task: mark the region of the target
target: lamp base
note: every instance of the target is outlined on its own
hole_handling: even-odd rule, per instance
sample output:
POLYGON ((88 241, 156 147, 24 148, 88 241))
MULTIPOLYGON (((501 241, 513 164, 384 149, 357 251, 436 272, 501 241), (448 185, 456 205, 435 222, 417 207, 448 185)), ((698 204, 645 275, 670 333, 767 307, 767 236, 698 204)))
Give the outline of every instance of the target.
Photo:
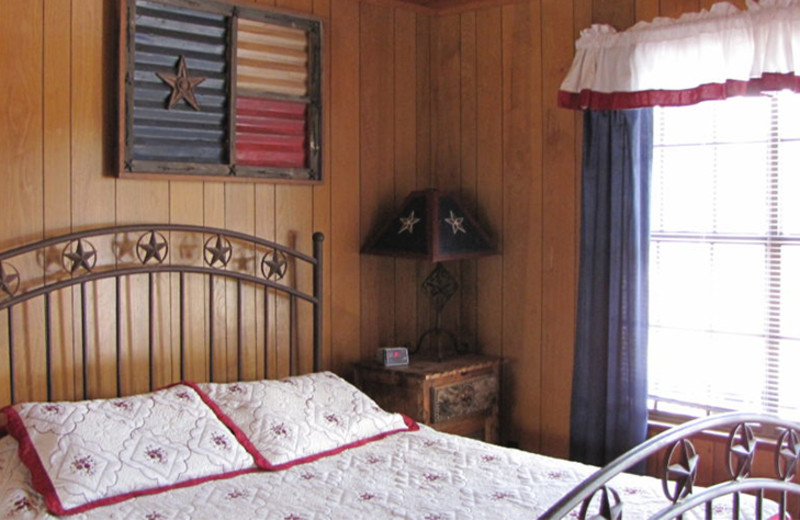
POLYGON ((419 352, 426 338, 431 336, 431 341, 436 341, 436 361, 440 362, 444 360, 446 351, 443 347, 442 340, 442 336, 446 337, 449 341, 453 352, 460 353, 456 337, 454 333, 448 330, 437 327, 426 330, 422 335, 421 335, 413 352, 415 354, 419 352))

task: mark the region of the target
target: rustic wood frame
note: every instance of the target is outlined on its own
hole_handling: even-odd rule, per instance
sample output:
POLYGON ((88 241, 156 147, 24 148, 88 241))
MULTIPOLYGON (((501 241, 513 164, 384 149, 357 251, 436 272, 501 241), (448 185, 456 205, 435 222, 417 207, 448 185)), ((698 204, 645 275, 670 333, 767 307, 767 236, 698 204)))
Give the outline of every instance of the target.
POLYGON ((243 7, 211 0, 150 0, 159 4, 220 15, 227 17, 227 61, 226 65, 227 117, 226 125, 228 138, 226 145, 227 161, 222 163, 181 162, 136 160, 133 153, 133 120, 134 100, 133 93, 134 53, 136 29, 135 16, 136 0, 120 0, 119 134, 118 163, 118 176, 125 178, 169 179, 175 177, 200 177, 226 181, 247 181, 288 182, 300 184, 318 184, 322 182, 323 91, 322 20, 317 17, 278 10, 243 7), (275 94, 268 97, 277 100, 303 101, 307 103, 305 145, 307 163, 305 168, 236 165, 236 128, 235 109, 238 92, 235 79, 236 67, 236 47, 235 30, 241 18, 306 30, 308 37, 308 95, 303 98, 275 94))

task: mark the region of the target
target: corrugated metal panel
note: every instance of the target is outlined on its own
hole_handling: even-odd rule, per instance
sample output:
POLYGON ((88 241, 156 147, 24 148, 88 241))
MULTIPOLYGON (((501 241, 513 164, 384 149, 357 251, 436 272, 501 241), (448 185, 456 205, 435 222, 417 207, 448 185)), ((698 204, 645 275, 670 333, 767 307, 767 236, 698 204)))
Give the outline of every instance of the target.
POLYGON ((165 161, 215 163, 228 163, 227 96, 227 17, 220 15, 142 0, 136 2, 136 26, 134 56, 133 125, 133 159, 147 161, 165 161), (188 76, 206 78, 193 90, 200 110, 195 110, 182 98, 170 109, 166 109, 173 90, 156 73, 177 74, 180 55, 184 57, 188 76))
POLYGON ((239 96, 236 103, 236 162, 241 165, 301 168, 306 167, 306 104, 301 102, 271 100, 265 98, 245 97, 239 96))
POLYGON ((236 80, 239 91, 247 90, 253 93, 268 93, 302 97, 308 94, 308 38, 305 31, 271 23, 261 22, 240 18, 238 22, 237 43, 237 63, 236 80))

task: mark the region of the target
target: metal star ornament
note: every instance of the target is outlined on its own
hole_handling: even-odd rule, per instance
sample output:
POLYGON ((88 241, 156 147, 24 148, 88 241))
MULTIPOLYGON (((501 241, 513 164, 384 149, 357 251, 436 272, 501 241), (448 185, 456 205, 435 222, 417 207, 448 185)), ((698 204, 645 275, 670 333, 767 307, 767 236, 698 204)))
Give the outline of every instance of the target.
POLYGON ((450 217, 443 220, 452 227, 453 235, 455 235, 459 232, 462 232, 466 234, 466 230, 463 226, 463 222, 464 218, 462 217, 457 217, 452 210, 449 213, 450 217))
POLYGON ((210 245, 210 244, 214 237, 208 239, 205 245, 206 257, 205 259, 207 264, 212 267, 217 267, 216 264, 220 263, 222 267, 226 267, 231 257, 232 249, 229 241, 220 235, 216 235, 216 240, 214 246, 210 245))
POLYGON ((728 449, 729 453, 728 460, 728 466, 731 477, 737 480, 743 479, 750 475, 757 445, 754 433, 751 427, 745 423, 741 423, 731 433, 729 438, 728 449))
POLYGON ((74 250, 70 250, 71 243, 68 245, 63 254, 64 259, 72 262, 67 269, 73 275, 78 269, 82 268, 87 272, 91 273, 96 261, 96 250, 92 244, 78 238, 77 244, 74 250), (88 249, 84 247, 84 243, 88 245, 88 249))
POLYGON ((0 262, 0 290, 9 296, 13 296, 16 292, 18 288, 20 279, 18 271, 13 266, 9 266, 13 272, 7 272, 6 268, 2 262, 0 262))
POLYGON ((408 217, 400 217, 399 219, 402 225, 401 229, 397 233, 401 234, 406 231, 413 235, 413 229, 414 225, 420 222, 422 219, 415 217, 415 211, 412 210, 408 217))
POLYGON ((777 450, 776 463, 779 478, 783 480, 791 480, 795 477, 800 461, 800 438, 795 430, 786 430, 782 433, 776 446, 777 450))
POLYGON ((166 257, 168 250, 168 244, 164 236, 159 233, 152 231, 148 234, 142 235, 137 245, 137 255, 142 264, 147 264, 151 259, 155 259, 159 263, 163 263, 166 257), (144 256, 141 255, 144 251, 144 256))
POLYGON ((675 503, 679 500, 693 493, 693 486, 697 476, 699 458, 693 445, 688 439, 682 439, 674 444, 667 460, 669 461, 666 468, 666 473, 662 480, 662 486, 667 497, 675 503), (671 494, 667 486, 671 476, 675 476, 674 485, 674 490, 671 494), (677 462, 671 462, 676 454, 678 458, 677 462))
POLYGON ((200 107, 195 96, 194 90, 207 78, 198 76, 189 76, 186 66, 185 57, 181 55, 178 62, 178 74, 156 73, 159 78, 166 83, 173 89, 167 105, 167 109, 171 109, 182 99, 199 112, 200 107))
POLYGON ((271 253, 266 253, 262 259, 262 272, 267 279, 274 277, 278 280, 283 279, 286 273, 287 267, 287 261, 284 254, 274 249, 271 253))

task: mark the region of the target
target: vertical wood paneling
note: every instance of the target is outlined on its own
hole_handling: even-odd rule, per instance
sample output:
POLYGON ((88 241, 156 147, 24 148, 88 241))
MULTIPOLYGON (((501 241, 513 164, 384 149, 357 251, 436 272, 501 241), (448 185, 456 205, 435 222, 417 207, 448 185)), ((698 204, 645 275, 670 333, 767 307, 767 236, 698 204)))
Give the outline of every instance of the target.
MULTIPOLYGON (((574 312, 575 298, 573 290, 577 282, 577 207, 575 196, 577 181, 576 176, 564 173, 576 171, 574 148, 575 118, 572 112, 559 108, 545 99, 543 103, 543 188, 543 275, 542 338, 542 393, 548 396, 548 404, 542 407, 541 432, 541 448, 544 452, 565 457, 569 456, 569 438, 565 434, 569 429, 570 395, 573 358, 564 346, 573 342, 575 325, 574 312)), ((542 19, 548 21, 542 25, 542 88, 544 96, 557 91, 572 62, 572 33, 561 28, 573 26, 573 7, 561 0, 542 0, 542 19)))
MULTIPOLYGON (((296 212, 296 208, 310 208, 312 203, 312 191, 310 187, 293 187, 279 186, 276 190, 276 236, 279 243, 288 244, 292 247, 310 255, 312 253, 311 240, 312 212, 296 212)), ((299 367, 304 371, 311 371, 311 329, 313 321, 306 305, 297 307, 299 331, 296 340, 301 347, 302 356, 299 367)), ((288 374, 289 364, 288 350, 290 339, 287 328, 281 327, 278 332, 278 366, 279 374, 288 374)), ((292 267, 283 282, 309 292, 311 288, 311 281, 308 276, 298 276, 296 265, 292 267)), ((290 308, 286 298, 280 298, 278 302, 278 323, 284 324, 288 322, 290 308)))
POLYGON ((694 12, 700 10, 700 0, 660 0, 660 16, 677 17, 686 12, 694 12))
POLYGON ((542 401, 541 332, 542 328, 542 172, 541 107, 542 103, 541 80, 540 16, 538 3, 508 5, 503 7, 503 49, 504 75, 503 109, 504 125, 504 204, 503 349, 507 362, 504 380, 506 388, 506 410, 512 425, 511 432, 523 448, 538 450, 542 401))
POLYGON ((652 21, 658 14, 659 4, 659 0, 636 0, 635 7, 635 15, 636 21, 652 21))
MULTIPOLYGON (((256 333, 257 351, 260 355, 256 355, 257 371, 258 377, 271 378, 277 377, 277 329, 273 326, 276 322, 277 312, 276 298, 274 291, 269 291, 266 298, 266 302, 263 294, 256 294, 256 333)), ((270 185, 257 185, 255 189, 255 232, 257 236, 274 241, 276 240, 276 228, 275 187, 270 185)))
MULTIPOLYGON (((466 210, 475 215, 477 207, 478 190, 477 177, 477 72, 477 49, 476 12, 468 12, 461 15, 460 40, 460 103, 460 125, 461 130, 460 143, 460 185, 458 189, 466 210)), ((460 261, 460 307, 459 326, 460 334, 459 341, 465 343, 472 349, 476 348, 477 302, 477 260, 460 261)))
MULTIPOLYGON (((242 285, 241 296, 239 296, 236 282, 228 281, 226 285, 228 308, 226 326, 227 340, 227 371, 229 380, 252 379, 256 378, 256 325, 255 288, 242 285), (238 360, 239 353, 242 355, 242 373, 240 378, 238 360), (240 297, 241 302, 241 309, 237 311, 237 302, 240 297)), ((225 185, 225 218, 226 228, 248 234, 255 234, 255 185, 249 184, 230 183, 225 185)), ((258 272, 260 259, 253 248, 245 247, 241 244, 233 243, 233 252, 230 263, 237 268, 252 275, 258 272)))
MULTIPOLYGON (((122 330, 120 352, 127 369, 121 375, 121 387, 124 393, 137 393, 149 391, 151 384, 149 366, 150 362, 149 341, 148 276, 127 277, 122 284, 123 319, 120 325, 122 330)), ((117 224, 166 222, 169 218, 169 192, 167 183, 133 180, 129 182, 120 182, 116 190, 117 224)), ((163 321, 169 308, 168 276, 154 277, 156 295, 154 301, 156 307, 154 327, 153 361, 157 362, 157 370, 153 374, 152 387, 160 387, 172 382, 171 352, 169 348, 169 326, 163 321)), ((137 262, 135 247, 138 235, 130 234, 120 238, 124 254, 118 260, 124 263, 137 262)))
MULTIPOLYGON (((361 3, 361 56, 360 107, 361 157, 360 204, 363 217, 361 221, 361 243, 365 241, 370 232, 384 220, 391 217, 394 210, 394 124, 394 103, 390 101, 394 95, 394 13, 392 8, 372 3, 361 3)), ((394 261, 390 258, 366 255, 361 258, 361 341, 362 357, 373 357, 376 348, 393 343, 395 338, 394 317, 394 261)))
POLYGON ((359 252, 361 243, 360 206, 360 81, 359 36, 361 29, 359 4, 350 0, 331 0, 331 72, 330 76, 331 164, 329 179, 335 215, 331 220, 330 246, 332 255, 327 264, 331 274, 331 316, 337 316, 332 323, 331 338, 333 356, 331 368, 340 373, 349 372, 351 363, 360 359, 361 287, 360 281, 361 259, 359 252))
MULTIPOLYGON (((327 263, 331 260, 331 229, 332 193, 330 176, 331 168, 331 153, 330 148, 331 130, 331 119, 329 114, 324 114, 322 134, 323 149, 322 164, 324 183, 313 188, 313 219, 312 230, 322 232, 325 236, 323 251, 323 256, 327 263)), ((332 300, 331 291, 332 280, 330 264, 326 263, 323 274, 323 316, 330 317, 332 300)), ((323 324, 323 366, 329 367, 333 356, 331 345, 332 329, 331 319, 324 319, 323 324)), ((323 71, 330 71, 332 62, 330 53, 331 39, 329 29, 322 32, 323 59, 322 64, 323 71)), ((331 14, 331 0, 314 0, 314 14, 329 19, 331 14)), ((323 106, 329 106, 331 95, 331 85, 329 76, 322 84, 323 106)))
MULTIPOLYGON (((207 299, 207 284, 199 277, 185 277, 184 298, 185 328, 183 341, 186 354, 184 378, 193 381, 204 381, 208 376, 207 357, 208 341, 206 336, 207 324, 207 316, 204 303, 207 299)), ((192 182, 170 182, 170 222, 180 224, 203 225, 204 219, 204 187, 202 183, 192 182)), ((185 259, 193 251, 199 251, 201 245, 185 234, 173 233, 170 239, 171 246, 170 257, 177 256, 185 259)), ((171 336, 173 381, 180 380, 180 323, 173 318, 171 336)), ((172 275, 171 308, 173 317, 180 315, 180 276, 172 275)), ((195 253, 191 260, 194 265, 203 265, 203 259, 199 253, 195 253)))
MULTIPOLYGON (((417 69, 416 65, 417 47, 417 16, 414 12, 399 10, 395 10, 394 78, 394 115, 394 194, 393 207, 398 208, 408 193, 417 188, 416 170, 417 152, 417 120, 415 108, 417 103, 417 69)), ((398 258, 395 262, 395 344, 415 344, 417 337, 417 306, 418 286, 416 280, 416 261, 398 258)))
MULTIPOLYGON (((432 186, 442 191, 459 193, 461 189, 461 58, 461 14, 450 14, 436 17, 432 20, 431 74, 432 96, 432 117, 431 121, 432 159, 431 182, 432 186)), ((448 302, 442 313, 443 327, 452 331, 458 336, 461 331, 461 294, 458 290, 448 302)), ((445 267, 458 282, 461 277, 461 262, 446 262, 445 267)), ((430 311, 425 329, 432 327, 434 312, 430 311)), ((434 266, 427 264, 427 274, 434 266)))
MULTIPOLYGON (((213 307, 213 315, 207 318, 208 326, 213 329, 213 334, 211 334, 209 347, 212 352, 213 358, 212 366, 208 367, 209 372, 213 370, 213 380, 223 382, 228 380, 227 363, 228 342, 227 329, 227 294, 225 281, 215 280, 213 286, 213 294, 211 294, 211 284, 206 284, 205 293, 206 298, 213 307)), ((225 216, 225 184, 207 181, 204 185, 203 201, 204 217, 204 225, 212 227, 224 228, 226 225, 225 216)))
MULTIPOLYGON (((416 158, 416 185, 418 189, 424 189, 432 186, 432 133, 432 81, 433 71, 431 41, 431 16, 417 16, 416 43, 417 81, 416 90, 417 137, 416 158)), ((432 312, 429 300, 419 288, 431 269, 430 263, 422 261, 415 261, 417 297, 416 315, 417 319, 416 334, 412 346, 421 333, 429 328, 432 312)))
MULTIPOLYGON (((71 109, 70 99, 71 63, 71 43, 70 24, 64 22, 71 19, 71 0, 57 0, 44 3, 44 62, 42 71, 44 85, 43 100, 44 132, 43 136, 44 152, 43 177, 44 235, 49 236, 68 231, 71 227, 70 131, 71 109)), ((53 395, 54 399, 68 399, 77 397, 74 376, 73 325, 71 319, 71 292, 63 291, 52 299, 53 317, 52 322, 53 366, 57 368, 52 375, 53 395)), ((46 273, 57 270, 57 266, 50 266, 46 273)))
POLYGON ((632 25, 635 20, 635 0, 593 0, 592 9, 592 22, 610 24, 618 30, 623 30, 632 25))
MULTIPOLYGON (((276 206, 276 234, 278 242, 291 243, 298 249, 308 254, 312 253, 311 242, 314 220, 313 206, 314 198, 313 188, 305 186, 292 186, 280 185, 275 188, 276 206), (313 211, 302 211, 298 212, 298 208, 309 208, 313 211)), ((301 360, 301 371, 311 371, 310 353, 312 317, 307 306, 298 306, 299 331, 297 339, 305 354, 301 360)), ((276 0, 276 6, 303 13, 314 13, 314 0, 276 0)), ((289 345, 288 331, 278 331, 278 344, 279 354, 278 361, 279 371, 283 366, 287 371, 289 361, 286 350, 289 345)), ((278 301, 278 318, 280 323, 285 323, 289 312, 288 302, 278 301)), ((310 279, 302 276, 290 282, 305 290, 311 291, 310 279)))
MULTIPOLYGON (((72 3, 72 53, 81 58, 72 60, 71 102, 72 106, 72 223, 77 230, 115 222, 115 180, 109 176, 113 138, 113 120, 112 105, 106 93, 117 84, 112 77, 114 47, 106 44, 112 37, 116 11, 113 4, 99 0, 72 3)), ((104 367, 114 366, 116 356, 115 349, 113 280, 87 284, 87 292, 105 295, 95 306, 88 308, 88 329, 90 333, 86 339, 89 350, 87 388, 93 397, 114 395, 116 391, 116 376, 112 373, 104 373, 104 367)), ((113 262, 113 258, 103 258, 98 255, 98 262, 113 262)), ((81 331, 76 328, 76 344, 80 344, 81 331)), ((78 317, 74 313, 75 323, 80 323, 78 317)))
MULTIPOLYGON (((555 108, 555 92, 573 53, 573 37, 591 22, 607 22, 624 29, 636 20, 709 6, 708 0, 536 0, 442 15, 417 12, 400 6, 353 0, 277 0, 280 7, 324 16, 325 183, 321 186, 233 185, 211 182, 117 181, 109 176, 115 138, 117 3, 100 0, 4 0, 0 5, 0 95, 5 109, 0 114, 0 154, 5 190, 0 191, 0 248, 68 230, 150 219, 234 228, 279 241, 289 240, 310 253, 312 230, 326 231, 325 366, 347 376, 352 362, 371 355, 380 344, 413 341, 430 323, 432 312, 417 286, 433 267, 429 263, 361 256, 358 252, 367 234, 394 210, 408 190, 433 186, 459 192, 480 220, 499 241, 503 255, 447 266, 463 281, 460 296, 448 305, 446 325, 475 342, 483 352, 504 355, 503 436, 526 447, 564 455, 568 430, 568 378, 571 369, 581 132, 578 115, 555 108)), ((114 362, 113 299, 90 310, 90 390, 94 396, 114 393, 117 381, 104 370, 114 362)), ((235 316, 228 311, 231 295, 221 285, 216 292, 214 337, 217 380, 233 379, 235 369, 229 356, 235 316)), ((82 334, 65 320, 59 334, 68 338, 58 354, 57 395, 73 397, 80 388, 80 357, 70 360, 82 334)), ((20 339, 19 397, 41 397, 42 357, 40 338, 20 339)), ((247 344, 263 344, 261 297, 248 294, 247 344)), ((177 326, 174 319, 157 337, 169 334, 173 345, 158 355, 171 358, 159 379, 177 378, 177 326)), ((205 334, 206 314, 197 309, 189 314, 186 342, 194 344, 205 334)), ((189 359, 187 377, 201 379, 208 370, 201 352, 189 359)), ((138 360, 142 330, 132 325, 125 355, 138 360)), ((189 282, 186 300, 207 299, 208 284, 189 282)), ((285 338, 270 337, 270 376, 279 375, 276 350, 285 338)), ((9 400, 7 363, 0 361, 0 404, 9 400)), ((264 352, 249 345, 248 357, 259 367, 246 376, 261 377, 264 352)), ((177 278, 172 279, 167 303, 174 317, 178 312, 177 278)), ((17 318, 39 331, 36 311, 17 318)), ((142 385, 131 370, 123 383, 133 391, 142 385)), ((8 359, 8 343, 0 334, 0 359, 8 359)), ((238 2, 270 7, 274 0, 238 2)), ((180 243, 173 243, 173 254, 180 254, 180 243)))
MULTIPOLYGON (((0 204, 8 218, 0 230, 0 246, 13 244, 17 234, 30 239, 41 238, 43 193, 42 188, 43 134, 41 97, 43 93, 43 82, 41 74, 43 47, 43 6, 41 1, 33 2, 16 0, 0 4, 0 30, 4 36, 0 49, 0 66, 3 72, 0 82, 0 103, 3 114, 0 118, 0 146, 7 151, 8 159, 4 161, 3 189, 0 189, 0 204)), ((12 349, 17 370, 14 390, 16 399, 35 399, 44 396, 45 371, 44 350, 41 346, 42 308, 41 303, 25 303, 14 315, 15 343, 9 346, 7 336, 0 338, 0 351, 4 365, 8 363, 8 350, 12 349)), ((22 279, 42 276, 41 268, 34 266, 16 266, 22 279)), ((10 396, 10 389, 6 383, 0 396, 6 402, 5 394, 10 396)))
MULTIPOLYGON (((503 248, 502 232, 503 228, 503 187, 504 181, 503 158, 503 132, 502 13, 501 8, 492 8, 479 13, 476 23, 477 37, 476 73, 477 77, 477 141, 476 152, 478 189, 476 219, 495 239, 502 255, 503 248)), ((503 258, 499 255, 478 259, 477 288, 477 340, 482 352, 499 356, 503 354, 503 329, 502 325, 503 301, 503 258)))

